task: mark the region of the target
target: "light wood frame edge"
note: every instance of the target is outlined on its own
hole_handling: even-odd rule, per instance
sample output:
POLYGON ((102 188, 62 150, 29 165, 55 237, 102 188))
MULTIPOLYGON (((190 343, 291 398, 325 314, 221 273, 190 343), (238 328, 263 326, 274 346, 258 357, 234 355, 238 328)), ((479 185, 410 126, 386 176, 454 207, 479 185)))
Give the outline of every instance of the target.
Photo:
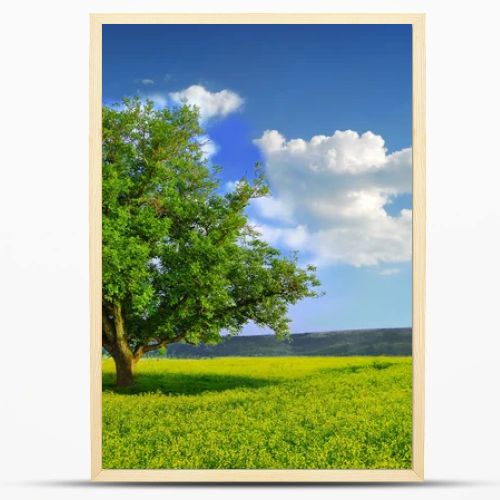
POLYGON ((413 185, 413 246, 412 261, 413 271, 412 275, 413 303, 412 313, 413 317, 412 347, 413 355, 413 444, 412 448, 413 470, 417 476, 423 480, 424 476, 424 429, 425 417, 424 413, 425 401, 425 344, 424 340, 425 322, 426 217, 426 186, 425 167, 426 153, 425 122, 426 112, 425 43, 425 16, 422 14, 418 21, 413 23, 413 50, 412 101, 413 115, 412 119, 413 185))
POLYGON ((193 482, 206 483, 248 483, 252 482, 315 483, 328 483, 339 482, 343 483, 358 482, 419 482, 423 479, 412 470, 271 470, 267 469, 243 470, 128 470, 117 470, 104 469, 91 479, 100 482, 127 482, 131 483, 142 482, 189 483, 193 482))
POLYGON ((91 478, 95 479, 102 470, 102 336, 102 315, 102 265, 101 254, 102 228, 101 224, 102 218, 101 208, 102 186, 101 152, 102 114, 102 23, 94 16, 90 17, 90 94, 89 98, 90 102, 89 171, 89 227, 90 301, 90 364, 91 382, 90 386, 91 454, 91 478))
POLYGON ((91 480, 106 482, 332 482, 418 482, 424 479, 424 378, 425 277, 425 24, 425 14, 390 14, 384 13, 358 14, 147 14, 90 14, 90 77, 89 196, 90 331, 91 409, 91 480), (286 24, 412 24, 413 28, 413 389, 413 461, 411 470, 123 470, 107 470, 102 467, 101 298, 102 289, 101 236, 101 132, 102 80, 102 24, 180 24, 184 23, 203 24, 286 24))

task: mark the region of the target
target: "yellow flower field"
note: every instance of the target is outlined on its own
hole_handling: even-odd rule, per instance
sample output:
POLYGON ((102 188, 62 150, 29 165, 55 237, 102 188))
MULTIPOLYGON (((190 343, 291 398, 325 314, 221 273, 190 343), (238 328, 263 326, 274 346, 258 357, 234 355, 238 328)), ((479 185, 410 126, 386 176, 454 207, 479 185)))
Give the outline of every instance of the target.
POLYGON ((411 357, 248 357, 244 358, 220 358, 196 360, 144 359, 138 363, 135 386, 118 391, 114 387, 114 366, 110 359, 103 359, 103 468, 111 469, 411 469, 412 411, 412 374, 411 357))

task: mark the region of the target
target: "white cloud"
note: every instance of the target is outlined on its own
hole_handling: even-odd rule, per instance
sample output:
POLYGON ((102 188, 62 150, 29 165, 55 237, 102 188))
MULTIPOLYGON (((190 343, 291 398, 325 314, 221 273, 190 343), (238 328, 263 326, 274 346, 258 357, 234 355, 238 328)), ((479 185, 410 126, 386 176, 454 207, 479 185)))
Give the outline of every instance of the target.
POLYGON ((224 117, 234 112, 238 111, 242 108, 244 101, 238 94, 229 90, 225 89, 218 92, 210 92, 200 85, 193 85, 183 90, 169 93, 169 97, 175 104, 181 104, 185 102, 192 106, 198 106, 200 113, 200 117, 202 121, 206 121, 212 118, 220 117, 224 117))
POLYGON ((157 106, 161 108, 167 106, 168 102, 167 98, 163 95, 160 93, 152 93, 144 95, 144 98, 151 101, 157 106))
POLYGON ((240 184, 241 181, 227 181, 225 184, 225 190, 227 194, 236 190, 240 184))
POLYGON ((149 79, 145 78, 147 79, 141 79, 140 82, 141 84, 146 85, 154 85, 155 83, 155 81, 151 79, 149 79))
POLYGON ((306 160, 313 169, 326 169, 334 172, 355 174, 361 172, 380 168, 386 164, 386 154, 382 137, 369 132, 360 135, 356 132, 350 130, 344 131, 337 131, 330 137, 322 135, 314 136, 308 143, 302 139, 295 139, 288 141, 276 130, 267 130, 261 138, 255 141, 267 155, 277 155, 306 160))
POLYGON ((212 141, 208 135, 202 135, 197 138, 199 145, 200 143, 202 153, 205 159, 209 159, 218 152, 218 146, 212 141))
POLYGON ((395 195, 411 192, 411 148, 388 154, 382 137, 371 132, 360 135, 352 131, 337 131, 331 136, 315 136, 308 141, 301 139, 288 140, 276 130, 265 131, 261 138, 254 141, 265 157, 267 174, 273 195, 254 204, 258 217, 268 219, 265 223, 257 222, 257 226, 268 241, 306 252, 318 263, 345 263, 360 266, 407 261, 411 259, 411 243, 412 215, 411 210, 403 210, 395 218, 386 212, 385 207, 395 195))
POLYGON ((262 224, 256 221, 252 220, 249 222, 253 229, 259 232, 263 239, 272 244, 281 244, 294 249, 299 249, 307 246, 310 236, 308 233, 307 228, 303 225, 298 225, 295 227, 274 227, 270 225, 262 224))
POLYGON ((267 219, 278 219, 282 221, 289 222, 293 221, 290 205, 275 197, 267 196, 268 197, 257 198, 252 200, 252 207, 256 209, 260 216, 267 219))

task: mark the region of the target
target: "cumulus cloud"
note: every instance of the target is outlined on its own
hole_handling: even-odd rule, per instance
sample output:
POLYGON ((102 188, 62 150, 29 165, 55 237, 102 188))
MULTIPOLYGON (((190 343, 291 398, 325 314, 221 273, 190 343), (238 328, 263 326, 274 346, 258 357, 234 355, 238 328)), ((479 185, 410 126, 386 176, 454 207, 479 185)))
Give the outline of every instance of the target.
POLYGON ((234 112, 238 111, 242 108, 244 101, 239 95, 232 91, 225 89, 218 92, 210 92, 200 85, 193 85, 183 90, 169 93, 170 99, 177 104, 181 104, 185 102, 189 105, 198 107, 200 112, 200 117, 202 121, 206 121, 212 118, 224 117, 234 112))
POLYGON ((251 219, 249 223, 255 230, 259 232, 263 239, 272 244, 280 244, 295 249, 299 249, 306 246, 310 240, 310 235, 306 226, 300 224, 294 227, 275 227, 268 224, 263 224, 251 219))
MULTIPOLYGON (((157 107, 162 108, 169 105, 180 105, 186 103, 191 106, 197 106, 199 109, 201 122, 205 122, 213 118, 222 118, 232 113, 240 110, 243 105, 243 100, 238 94, 226 89, 213 93, 207 90, 203 86, 197 85, 193 85, 185 89, 177 92, 172 92, 165 94, 158 92, 154 92, 143 94, 144 98, 151 100, 157 107)), ((197 138, 201 146, 205 159, 209 159, 216 154, 218 150, 218 146, 212 141, 208 135, 204 135, 197 138)), ((142 80, 143 85, 147 83, 154 84, 153 80, 142 80)), ((170 79, 171 75, 166 75, 165 79, 170 79)))
POLYGON ((227 181, 225 184, 225 192, 228 193, 235 191, 238 187, 240 185, 241 181, 227 181))
POLYGON ((389 215, 384 207, 397 195, 411 192, 411 148, 388 154, 382 137, 371 132, 367 132, 361 135, 353 131, 337 131, 331 136, 317 135, 308 141, 301 139, 288 140, 276 130, 267 130, 255 143, 262 151, 266 164, 266 170, 273 196, 256 201, 253 206, 256 213, 256 227, 268 241, 308 253, 318 263, 345 263, 360 266, 407 261, 411 259, 412 211, 404 209, 395 217, 389 215))
POLYGON ((283 201, 276 197, 269 196, 267 197, 259 198, 252 200, 252 205, 263 218, 270 219, 278 219, 284 222, 293 222, 292 213, 292 208, 289 203, 283 201))
POLYGON ((160 108, 167 106, 168 102, 166 96, 160 93, 151 93, 147 94, 143 94, 144 98, 151 101, 157 106, 160 108))
POLYGON ((219 149, 217 145, 212 141, 208 135, 202 135, 197 138, 198 143, 200 144, 202 153, 205 159, 209 159, 217 153, 219 149))

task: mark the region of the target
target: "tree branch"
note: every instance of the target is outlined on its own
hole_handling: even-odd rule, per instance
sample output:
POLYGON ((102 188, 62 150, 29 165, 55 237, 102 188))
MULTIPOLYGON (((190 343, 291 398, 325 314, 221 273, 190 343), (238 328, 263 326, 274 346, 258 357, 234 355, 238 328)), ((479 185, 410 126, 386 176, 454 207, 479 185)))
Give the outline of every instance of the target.
MULTIPOLYGON (((162 348, 170 344, 172 344, 184 339, 188 332, 184 332, 172 338, 161 340, 154 344, 141 344, 136 347, 134 351, 134 358, 138 359, 146 353, 162 348)), ((190 342, 185 342, 189 344, 194 345, 194 343, 190 342)))

